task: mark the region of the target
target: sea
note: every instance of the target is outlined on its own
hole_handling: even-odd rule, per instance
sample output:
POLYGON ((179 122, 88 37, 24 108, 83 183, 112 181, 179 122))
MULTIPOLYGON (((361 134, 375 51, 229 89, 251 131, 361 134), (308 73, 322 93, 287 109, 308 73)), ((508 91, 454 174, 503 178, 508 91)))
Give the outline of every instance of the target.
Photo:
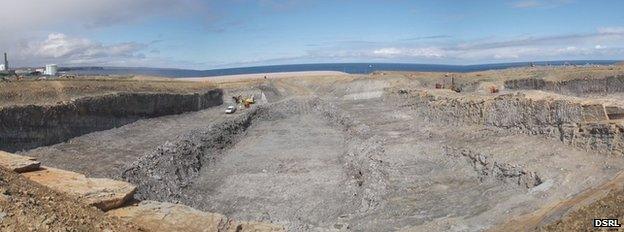
POLYGON ((503 63, 471 65, 452 65, 430 64, 392 63, 332 63, 298 64, 262 66, 232 68, 203 70, 156 68, 124 67, 76 67, 62 68, 62 71, 69 73, 83 75, 142 75, 172 77, 204 77, 230 75, 284 72, 315 71, 338 71, 353 74, 366 74, 378 71, 405 71, 428 72, 469 72, 491 70, 496 70, 520 67, 528 67, 529 65, 544 66, 583 65, 611 65, 622 61, 610 60, 575 60, 573 61, 550 61, 528 62, 503 63))

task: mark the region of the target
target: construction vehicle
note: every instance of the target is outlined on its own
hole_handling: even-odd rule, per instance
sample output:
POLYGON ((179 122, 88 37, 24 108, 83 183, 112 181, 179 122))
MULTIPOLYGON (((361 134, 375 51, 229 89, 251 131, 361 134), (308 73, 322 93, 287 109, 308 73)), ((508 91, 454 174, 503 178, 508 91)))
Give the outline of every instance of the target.
POLYGON ((232 97, 234 101, 235 101, 237 105, 241 105, 245 107, 245 108, 249 108, 251 105, 255 103, 255 100, 253 95, 249 97, 244 97, 240 95, 236 96, 234 96, 232 97))
POLYGON ((228 106, 225 111, 226 114, 232 114, 236 111, 236 107, 234 106, 228 106))
POLYGON ((255 102, 254 97, 252 96, 247 98, 242 99, 242 102, 245 108, 249 108, 251 104, 254 104, 255 102))

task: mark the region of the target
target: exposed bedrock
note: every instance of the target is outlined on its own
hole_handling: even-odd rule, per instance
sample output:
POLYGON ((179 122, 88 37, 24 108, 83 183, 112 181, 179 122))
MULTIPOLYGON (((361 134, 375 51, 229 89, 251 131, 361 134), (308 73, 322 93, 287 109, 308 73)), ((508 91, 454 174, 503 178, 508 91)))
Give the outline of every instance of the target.
POLYGON ((542 90, 555 92, 575 95, 609 93, 617 93, 624 92, 624 75, 619 75, 617 76, 613 76, 602 78, 596 78, 576 79, 556 81, 552 81, 541 79, 533 79, 535 78, 509 80, 505 81, 505 89, 528 90, 542 90))
POLYGON ((348 115, 342 113, 340 109, 317 98, 294 98, 263 105, 259 105, 238 115, 233 116, 222 123, 204 128, 200 128, 159 147, 155 150, 146 154, 127 168, 122 175, 124 179, 138 186, 136 198, 174 202, 180 202, 202 208, 205 193, 195 192, 190 187, 200 174, 203 168, 208 168, 223 156, 225 152, 246 136, 246 130, 255 123, 262 121, 282 120, 295 115, 312 114, 339 128, 345 135, 345 145, 344 150, 339 159, 344 171, 342 176, 345 192, 349 193, 349 202, 343 204, 353 206, 352 210, 359 212, 365 212, 381 204, 386 188, 387 175, 384 171, 384 165, 378 157, 384 152, 382 143, 375 137, 371 135, 367 126, 360 123, 348 115))
POLYGON ((624 123, 609 113, 615 111, 601 104, 593 102, 585 102, 561 98, 547 93, 539 92, 507 94, 495 96, 464 96, 446 91, 400 90, 396 92, 399 98, 396 102, 401 103, 403 107, 410 107, 417 111, 425 117, 452 123, 471 123, 504 128, 513 130, 523 133, 544 135, 558 139, 567 144, 580 148, 609 154, 624 155, 624 123))
POLYGON ((535 172, 526 170, 520 166, 516 165, 498 162, 493 160, 490 155, 473 151, 468 149, 462 149, 451 147, 444 147, 445 154, 454 157, 465 157, 466 159, 472 166, 479 176, 479 180, 482 182, 495 180, 507 183, 513 183, 528 189, 540 185, 542 181, 539 175, 535 172))
POLYGON ((0 150, 11 151, 11 152, 59 143, 74 137, 92 132, 114 128, 130 123, 142 118, 147 118, 198 110, 222 104, 223 91, 219 89, 201 93, 187 94, 141 93, 119 93, 86 97, 53 105, 37 105, 11 106, 0 109, 0 150))

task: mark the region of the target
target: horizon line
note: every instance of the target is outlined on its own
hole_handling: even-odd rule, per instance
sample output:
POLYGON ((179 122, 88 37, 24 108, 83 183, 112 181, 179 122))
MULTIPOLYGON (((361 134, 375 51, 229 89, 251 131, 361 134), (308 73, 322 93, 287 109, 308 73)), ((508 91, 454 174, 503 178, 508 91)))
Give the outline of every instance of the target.
MULTIPOLYGON (((394 62, 337 62, 303 63, 296 63, 274 64, 261 65, 241 66, 223 68, 201 69, 188 69, 184 68, 162 67, 132 66, 117 66, 95 65, 81 65, 73 66, 59 65, 59 68, 110 68, 145 69, 179 70, 196 71, 212 71, 217 70, 240 69, 250 68, 269 67, 286 66, 309 65, 321 65, 344 64, 390 64, 413 65, 428 65, 437 66, 460 67, 466 67, 486 65, 520 64, 524 63, 528 64, 533 63, 539 64, 553 62, 615 62, 613 63, 624 62, 624 59, 574 59, 572 60, 550 60, 528 61, 501 62, 462 64, 427 63, 394 62)), ((34 68, 32 67, 17 67, 20 68, 34 68)))

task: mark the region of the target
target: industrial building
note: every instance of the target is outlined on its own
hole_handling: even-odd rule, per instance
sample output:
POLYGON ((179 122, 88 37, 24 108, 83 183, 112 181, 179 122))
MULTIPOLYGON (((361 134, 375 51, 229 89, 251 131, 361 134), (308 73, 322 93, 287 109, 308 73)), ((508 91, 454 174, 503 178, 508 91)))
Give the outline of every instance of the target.
POLYGON ((49 64, 45 66, 45 68, 44 75, 55 76, 57 74, 58 70, 58 66, 55 64, 49 64))
POLYGON ((7 53, 4 53, 4 63, 2 64, 0 64, 0 71, 3 71, 4 72, 9 70, 9 65, 8 60, 7 53))

